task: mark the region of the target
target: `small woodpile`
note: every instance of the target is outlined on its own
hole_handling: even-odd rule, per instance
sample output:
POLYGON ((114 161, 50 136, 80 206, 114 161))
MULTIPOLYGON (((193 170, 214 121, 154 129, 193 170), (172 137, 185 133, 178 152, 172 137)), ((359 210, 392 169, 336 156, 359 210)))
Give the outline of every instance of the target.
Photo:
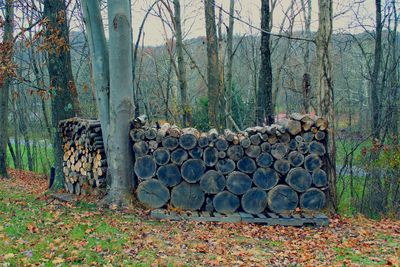
POLYGON ((139 180, 139 184, 136 193, 139 200, 149 208, 160 208, 169 205, 182 210, 214 211, 224 214, 242 211, 252 214, 267 212, 282 213, 291 213, 297 208, 305 210, 319 210, 325 206, 326 199, 325 192, 329 182, 324 168, 326 164, 326 132, 328 124, 325 119, 308 115, 293 114, 288 118, 270 126, 249 128, 237 134, 229 130, 219 133, 214 128, 207 133, 201 133, 192 127, 183 129, 167 124, 156 127, 136 126, 131 130, 130 135, 133 142, 133 150, 135 155, 134 170, 139 180))
POLYGON ((62 139, 62 144, 64 152, 63 159, 63 171, 65 178, 65 188, 70 193, 79 195, 91 187, 101 187, 105 186, 106 182, 107 162, 105 154, 100 122, 96 120, 77 118, 71 118, 59 122, 58 129, 60 135, 62 139))

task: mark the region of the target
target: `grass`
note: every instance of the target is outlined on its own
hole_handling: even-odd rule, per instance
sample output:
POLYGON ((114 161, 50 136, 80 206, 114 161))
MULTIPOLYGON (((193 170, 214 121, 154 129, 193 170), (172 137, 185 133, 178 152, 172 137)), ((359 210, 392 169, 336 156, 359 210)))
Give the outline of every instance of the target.
POLYGON ((135 208, 123 211, 101 210, 92 202, 82 199, 75 203, 59 203, 45 194, 46 180, 31 173, 13 171, 13 180, 0 180, 0 262, 8 266, 25 266, 29 265, 52 266, 142 266, 161 265, 166 266, 231 265, 304 265, 314 266, 339 265, 344 266, 398 264, 400 244, 400 222, 387 220, 373 221, 362 217, 348 218, 332 218, 330 227, 320 228, 272 227, 248 224, 208 223, 156 221, 149 218, 146 211, 135 208))

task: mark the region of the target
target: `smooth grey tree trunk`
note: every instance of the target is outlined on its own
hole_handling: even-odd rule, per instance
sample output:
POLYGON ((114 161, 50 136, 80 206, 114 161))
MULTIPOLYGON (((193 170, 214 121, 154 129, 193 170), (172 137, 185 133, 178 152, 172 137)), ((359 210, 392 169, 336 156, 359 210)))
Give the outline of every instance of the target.
POLYGON ((272 69, 271 62, 270 39, 270 34, 265 32, 269 32, 270 11, 270 7, 269 0, 261 0, 262 5, 261 8, 261 29, 264 30, 261 34, 261 44, 260 48, 261 52, 261 61, 259 79, 259 86, 257 94, 257 101, 256 116, 258 125, 268 124, 272 124, 274 120, 272 97, 272 69))
MULTIPOLYGON (((7 152, 8 130, 8 110, 9 90, 11 79, 10 75, 6 73, 2 74, 1 72, 0 83, 0 177, 8 177, 7 168, 7 152)), ((5 0, 5 20, 3 41, 2 45, 4 50, 0 51, 3 55, 1 56, 5 62, 4 63, 9 65, 12 61, 13 55, 13 25, 14 15, 13 0, 5 0)))
POLYGON ((230 0, 230 8, 229 12, 230 16, 229 19, 229 23, 227 35, 227 61, 226 88, 225 92, 226 100, 226 112, 229 114, 226 114, 226 127, 232 130, 233 124, 229 117, 232 113, 233 81, 232 73, 233 65, 233 60, 234 56, 233 51, 233 43, 234 21, 235 0, 230 0))
POLYGON ((110 190, 105 201, 112 206, 123 207, 129 204, 132 195, 131 193, 135 184, 133 172, 133 156, 131 150, 131 145, 129 139, 129 131, 130 127, 129 122, 133 115, 134 109, 133 101, 132 62, 132 40, 131 29, 130 0, 109 0, 108 5, 109 33, 110 42, 109 45, 110 51, 109 56, 110 64, 110 117, 108 147, 109 155, 108 160, 112 178, 110 190))

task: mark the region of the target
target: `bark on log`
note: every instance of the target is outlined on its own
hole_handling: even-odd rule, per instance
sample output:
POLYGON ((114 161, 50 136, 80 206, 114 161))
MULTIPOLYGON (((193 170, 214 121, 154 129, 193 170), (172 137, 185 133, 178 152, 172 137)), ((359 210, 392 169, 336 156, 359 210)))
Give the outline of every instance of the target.
POLYGON ((199 184, 191 184, 184 181, 179 184, 179 185, 174 187, 171 192, 171 204, 176 208, 183 210, 200 210, 203 205, 205 201, 205 197, 204 193, 201 189, 199 184))
POLYGON ((268 204, 268 208, 272 211, 278 213, 289 213, 294 211, 298 204, 298 196, 296 192, 288 186, 284 185, 278 185, 268 192, 267 200, 268 204))
POLYGON ((267 206, 267 194, 264 190, 257 188, 253 188, 249 190, 242 196, 241 203, 242 207, 245 212, 252 214, 258 214, 263 212, 267 206))
POLYGON ((221 173, 214 170, 208 170, 200 179, 200 186, 203 191, 208 194, 216 194, 224 190, 226 183, 225 178, 221 173))
POLYGON ((194 159, 190 159, 183 163, 181 168, 181 172, 183 179, 189 183, 195 183, 199 181, 201 177, 204 173, 206 169, 206 167, 203 161, 202 160, 194 159))
POLYGON ((170 164, 164 165, 158 168, 157 173, 157 177, 165 186, 170 187, 174 186, 180 183, 182 179, 181 178, 181 174, 179 168, 176 164, 172 163, 170 164))
POLYGON ((253 183, 260 188, 264 190, 269 190, 271 189, 278 184, 279 180, 279 176, 277 172, 274 170, 270 168, 258 168, 255 172, 253 176, 253 183))
POLYGON ((167 203, 170 198, 170 194, 168 188, 164 184, 159 181, 155 179, 150 179, 140 183, 136 191, 137 197, 139 201, 147 207, 153 209, 162 207, 167 203))
POLYGON ((229 191, 236 195, 241 195, 248 191, 251 187, 252 185, 252 181, 250 177, 246 174, 241 172, 235 171, 230 174, 229 174, 226 182, 226 186, 229 191))
POLYGON ((238 209, 240 205, 240 201, 238 197, 230 192, 228 191, 222 191, 215 196, 213 200, 213 205, 216 211, 223 214, 229 214, 233 213, 238 209))

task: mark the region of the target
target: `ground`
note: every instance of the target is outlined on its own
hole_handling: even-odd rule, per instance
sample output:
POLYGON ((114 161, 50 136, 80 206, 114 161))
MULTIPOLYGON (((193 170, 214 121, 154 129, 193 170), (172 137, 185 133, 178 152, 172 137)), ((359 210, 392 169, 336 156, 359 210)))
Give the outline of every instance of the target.
POLYGON ((14 172, 11 180, 0 179, 0 262, 5 266, 104 266, 142 266, 159 265, 164 266, 201 265, 230 266, 234 265, 275 266, 357 266, 384 265, 399 266, 400 246, 400 222, 389 220, 374 221, 361 217, 350 218, 332 217, 330 227, 318 228, 272 227, 248 224, 208 223, 155 221, 148 217, 149 212, 138 208, 122 211, 99 210, 89 199, 82 199, 73 203, 63 203, 53 199, 46 192, 47 181, 42 177, 28 172, 14 172))

